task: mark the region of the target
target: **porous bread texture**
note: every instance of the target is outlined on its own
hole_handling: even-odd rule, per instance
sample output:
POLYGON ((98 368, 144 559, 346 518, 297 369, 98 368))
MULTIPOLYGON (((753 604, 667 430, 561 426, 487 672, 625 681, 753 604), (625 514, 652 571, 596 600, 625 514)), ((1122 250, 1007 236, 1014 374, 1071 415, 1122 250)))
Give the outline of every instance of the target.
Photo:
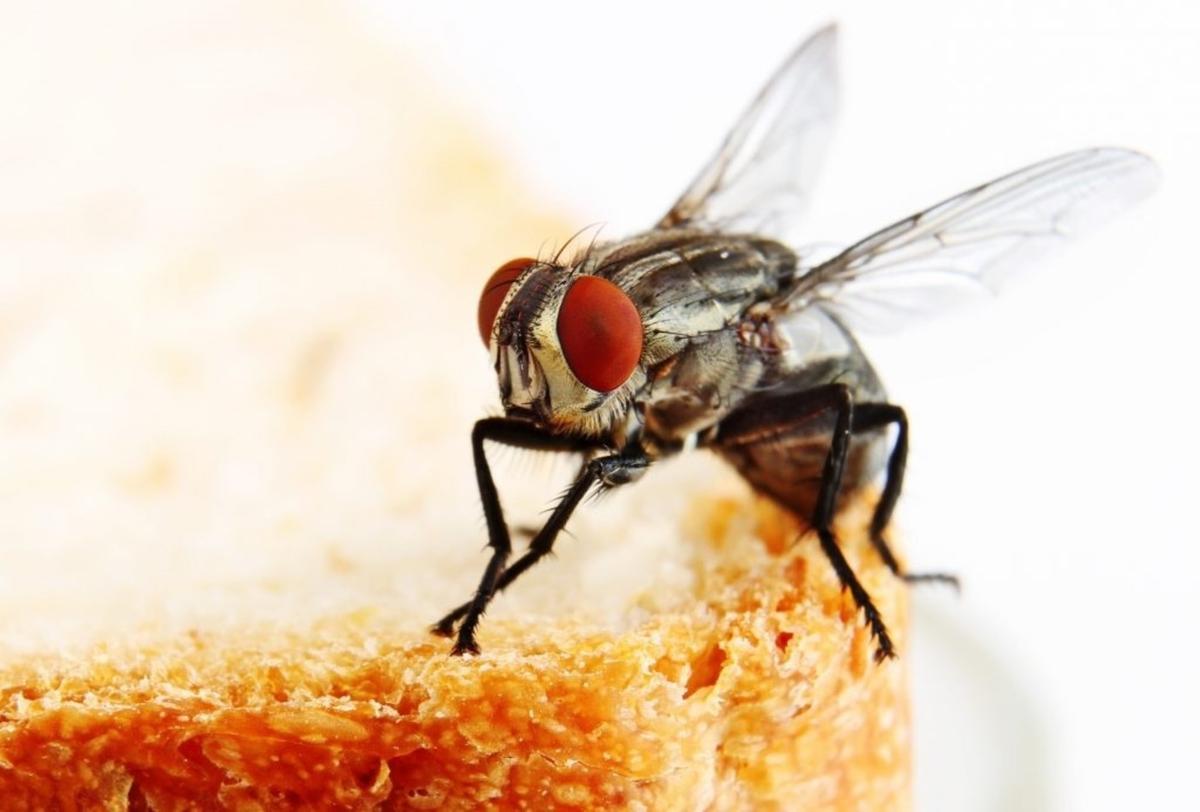
MULTIPOLYGON (((111 643, 75 657, 48 655, 7 664, 0 673, 0 805, 5 809, 389 809, 902 810, 910 807, 910 734, 903 660, 876 664, 861 619, 814 542, 784 513, 764 500, 742 495, 697 503, 692 520, 699 535, 695 587, 657 598, 665 608, 617 631, 588 623, 534 616, 484 623, 481 657, 451 658, 445 640, 396 631, 406 620, 368 611, 332 618, 305 631, 261 627, 216 635, 197 632, 166 639, 111 643)), ((904 653, 907 621, 905 592, 864 542, 869 500, 859 499, 837 524, 849 557, 874 597, 904 653)))

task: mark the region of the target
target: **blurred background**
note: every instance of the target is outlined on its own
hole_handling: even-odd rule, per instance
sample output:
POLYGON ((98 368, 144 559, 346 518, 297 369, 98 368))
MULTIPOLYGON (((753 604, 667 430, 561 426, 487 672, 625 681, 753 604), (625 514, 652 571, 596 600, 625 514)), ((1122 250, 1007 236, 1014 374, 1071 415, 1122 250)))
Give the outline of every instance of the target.
MULTIPOLYGON (((12 650, 45 642, 66 619, 97 628, 131 613, 195 616, 188 598, 144 574, 186 572, 216 611, 237 617, 239 581, 304 588, 306 611, 395 592, 394 574, 420 565, 421 547, 389 543, 405 533, 469 534, 477 516, 422 512, 430 492, 471 486, 467 456, 442 459, 438 437, 464 428, 494 402, 493 383, 476 345, 470 296, 494 266, 598 221, 611 236, 646 227, 673 201, 771 71, 804 36, 829 19, 841 22, 843 105, 838 131, 804 232, 811 241, 847 241, 985 179, 1061 151, 1099 143, 1136 147, 1160 161, 1165 181, 1156 196, 1040 267, 988 308, 865 343, 913 427, 909 475, 898 520, 913 569, 948 569, 963 577, 964 594, 914 593, 918 809, 1117 809, 1182 806, 1191 795, 1200 668, 1190 632, 1199 615, 1200 538, 1191 509, 1200 444, 1191 422, 1197 328, 1193 235, 1200 170, 1200 17, 1184 2, 921 2, 904 4, 744 2, 710 11, 618 2, 595 8, 517 3, 443 6, 361 0, 351 3, 4 4, 0 41, 0 498, 2 644, 12 650), (350 511, 384 517, 350 539, 339 525, 350 511), (330 579, 327 572, 370 562, 354 579, 330 579), (464 379, 448 398, 446 370, 464 379)), ((602 550, 562 556, 581 579, 602 550)), ((415 582, 398 600, 445 602, 415 582)), ((257 613, 292 613, 296 602, 282 595, 257 613)), ((474 573, 477 550, 461 551, 462 572, 474 573)))

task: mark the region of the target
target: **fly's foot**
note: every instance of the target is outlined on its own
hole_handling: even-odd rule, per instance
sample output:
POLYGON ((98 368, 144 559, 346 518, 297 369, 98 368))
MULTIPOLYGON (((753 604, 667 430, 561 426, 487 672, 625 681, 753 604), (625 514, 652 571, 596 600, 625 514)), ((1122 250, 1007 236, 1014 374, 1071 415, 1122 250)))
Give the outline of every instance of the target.
POLYGON ((470 603, 466 603, 458 607, 446 615, 430 627, 430 632, 438 636, 448 638, 453 637, 459 620, 466 615, 470 607, 470 603))
POLYGON ((867 604, 863 609, 869 631, 876 641, 876 647, 874 659, 878 664, 886 660, 896 658, 896 651, 885 624, 873 604, 867 604))
POLYGON ((429 632, 439 637, 448 638, 454 636, 455 628, 454 621, 448 618, 444 618, 429 628, 429 632))
POLYGON ((829 528, 818 524, 816 530, 823 549, 834 568, 843 590, 849 590, 857 607, 863 612, 867 628, 877 644, 874 658, 877 663, 897 657, 896 651, 885 624, 870 596, 857 577, 837 545, 835 537, 829 528))
POLYGON ((456 641, 451 652, 452 656, 461 656, 467 654, 478 655, 480 650, 475 637, 479 616, 471 616, 471 610, 472 603, 465 603, 449 613, 431 627, 430 632, 436 635, 447 638, 456 637, 456 641), (461 619, 463 624, 458 625, 461 619))
POLYGON ((961 585, 958 577, 952 574, 937 572, 930 572, 926 573, 904 573, 899 576, 908 584, 936 583, 951 587, 956 593, 961 592, 961 585))
POLYGON ((876 643, 874 659, 877 663, 896 658, 897 654, 886 625, 868 593, 856 581, 852 583, 842 583, 842 591, 850 591, 857 605, 862 611, 867 629, 876 643))
POLYGON ((457 657, 469 654, 472 655, 480 655, 480 649, 472 635, 469 639, 465 639, 461 634, 451 652, 452 655, 457 657))
POLYGON ((937 572, 919 573, 912 573, 904 571, 892 552, 880 529, 874 528, 871 534, 871 540, 884 562, 893 574, 909 584, 930 583, 938 583, 950 586, 957 592, 961 591, 959 579, 953 574, 937 572))
POLYGON ((480 614, 468 613, 458 631, 457 640, 451 652, 452 656, 462 656, 466 654, 479 655, 480 649, 476 640, 476 629, 480 614))

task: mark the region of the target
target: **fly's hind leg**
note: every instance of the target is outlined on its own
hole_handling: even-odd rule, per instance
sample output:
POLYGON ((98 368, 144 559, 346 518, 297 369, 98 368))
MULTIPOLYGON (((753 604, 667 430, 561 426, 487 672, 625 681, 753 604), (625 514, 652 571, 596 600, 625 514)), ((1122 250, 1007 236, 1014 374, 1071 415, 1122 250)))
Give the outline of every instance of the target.
POLYGON ((895 656, 895 648, 880 613, 843 554, 832 531, 837 499, 848 454, 855 409, 850 389, 846 385, 837 383, 764 399, 751 408, 744 409, 730 416, 721 425, 715 443, 728 448, 773 442, 782 443, 809 430, 814 420, 832 412, 834 423, 829 449, 825 458, 817 500, 811 521, 823 551, 833 567, 844 589, 849 591, 865 618, 868 629, 876 641, 875 660, 882 661, 895 656))
POLYGON ((894 404, 873 402, 856 404, 852 421, 851 431, 856 434, 879 429, 891 424, 898 426, 896 440, 888 460, 883 491, 874 511, 869 530, 871 542, 884 562, 895 575, 910 583, 927 582, 945 583, 959 589, 959 579, 952 574, 936 572, 924 573, 910 573, 903 570, 892 551, 884 535, 901 492, 906 466, 908 446, 908 422, 903 408, 894 404))

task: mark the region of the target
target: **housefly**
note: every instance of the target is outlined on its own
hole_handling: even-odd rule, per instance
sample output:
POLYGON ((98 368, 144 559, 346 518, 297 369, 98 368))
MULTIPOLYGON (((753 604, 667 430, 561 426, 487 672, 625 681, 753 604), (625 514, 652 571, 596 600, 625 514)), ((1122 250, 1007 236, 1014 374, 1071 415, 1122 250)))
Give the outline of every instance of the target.
POLYGON ((1118 148, 1095 148, 1060 155, 987 182, 888 226, 841 250, 794 247, 789 234, 810 191, 837 102, 835 27, 817 31, 788 58, 730 132, 719 151, 654 228, 628 238, 590 245, 569 260, 518 258, 501 265, 486 282, 478 305, 478 327, 496 373, 505 416, 476 421, 470 440, 491 555, 474 597, 445 616, 432 630, 456 638, 454 654, 477 653, 476 628, 490 600, 547 554, 577 505, 593 488, 609 489, 637 481, 654 461, 687 450, 706 447, 725 459, 756 489, 808 520, 844 589, 849 590, 875 642, 877 661, 896 654, 884 620, 840 549, 831 527, 839 501, 883 475, 882 491, 868 530, 875 549, 896 577, 951 580, 948 576, 904 573, 884 535, 901 490, 908 447, 908 424, 903 407, 892 403, 852 332, 919 317, 975 292, 991 290, 1011 269, 1148 192, 1158 178, 1154 163, 1142 154, 1118 148), (511 560, 510 536, 484 448, 489 441, 522 448, 582 454, 582 468, 520 557, 511 560))

